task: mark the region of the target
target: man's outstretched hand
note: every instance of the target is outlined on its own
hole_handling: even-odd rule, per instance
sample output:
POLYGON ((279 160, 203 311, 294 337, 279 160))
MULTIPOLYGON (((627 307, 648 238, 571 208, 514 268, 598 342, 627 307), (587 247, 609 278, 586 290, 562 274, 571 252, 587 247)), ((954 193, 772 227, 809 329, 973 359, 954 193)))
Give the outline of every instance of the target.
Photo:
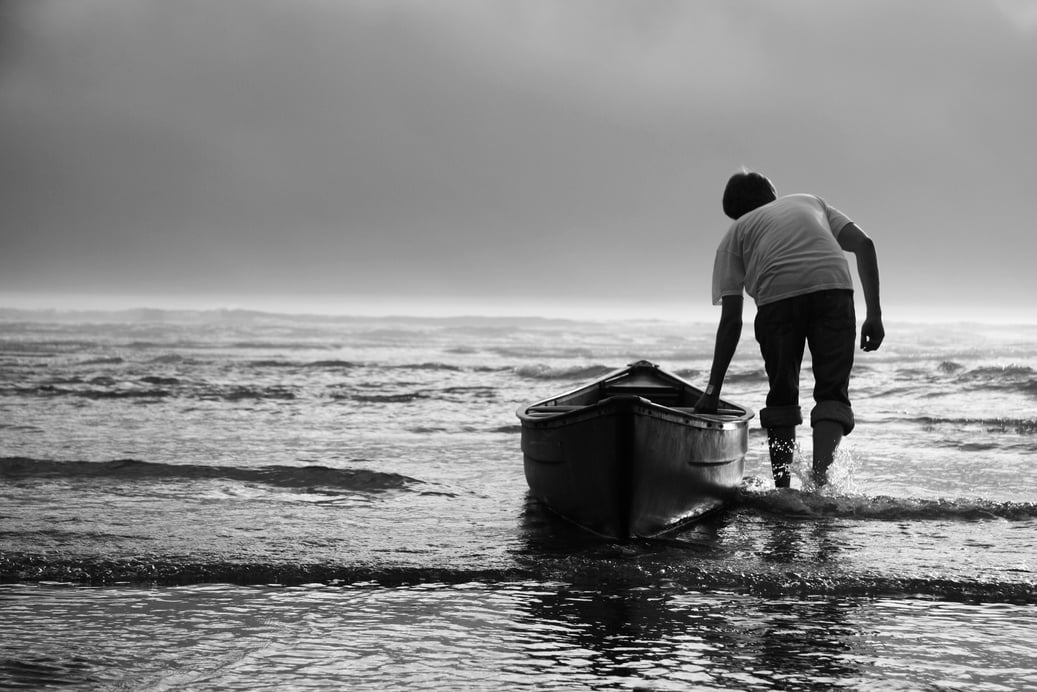
POLYGON ((861 329, 860 348, 865 351, 875 351, 880 347, 885 335, 884 328, 881 319, 873 318, 869 318, 864 321, 861 329))

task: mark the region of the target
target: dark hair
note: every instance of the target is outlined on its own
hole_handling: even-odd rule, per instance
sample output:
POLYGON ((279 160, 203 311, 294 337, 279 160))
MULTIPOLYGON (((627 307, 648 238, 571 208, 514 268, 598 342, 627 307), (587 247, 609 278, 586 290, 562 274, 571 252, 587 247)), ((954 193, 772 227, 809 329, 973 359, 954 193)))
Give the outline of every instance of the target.
POLYGON ((731 176, 726 186, 723 197, 723 209, 726 215, 733 219, 737 219, 747 213, 776 199, 776 193, 773 184, 762 174, 755 172, 744 170, 731 176))

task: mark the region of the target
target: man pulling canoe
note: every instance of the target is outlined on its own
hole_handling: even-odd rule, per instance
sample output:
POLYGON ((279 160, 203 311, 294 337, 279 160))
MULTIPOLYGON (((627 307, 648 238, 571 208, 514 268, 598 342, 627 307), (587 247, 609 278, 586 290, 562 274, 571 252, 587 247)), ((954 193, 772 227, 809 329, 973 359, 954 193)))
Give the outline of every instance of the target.
POLYGON ((776 487, 788 487, 796 437, 796 426, 803 422, 799 401, 799 376, 805 345, 810 347, 815 383, 811 423, 813 431, 813 473, 816 486, 824 485, 837 446, 856 424, 847 391, 856 342, 853 282, 844 252, 854 252, 868 312, 861 329, 860 347, 866 352, 878 349, 884 338, 879 292, 879 275, 874 242, 848 217, 815 195, 795 194, 777 198, 773 183, 758 172, 742 171, 729 178, 723 197, 723 210, 734 221, 717 249, 712 280, 712 302, 722 306, 709 382, 695 409, 699 412, 715 412, 726 373, 742 333, 743 291, 755 300, 758 309, 754 327, 770 384, 765 407, 760 413, 761 424, 767 431, 769 453, 776 487))

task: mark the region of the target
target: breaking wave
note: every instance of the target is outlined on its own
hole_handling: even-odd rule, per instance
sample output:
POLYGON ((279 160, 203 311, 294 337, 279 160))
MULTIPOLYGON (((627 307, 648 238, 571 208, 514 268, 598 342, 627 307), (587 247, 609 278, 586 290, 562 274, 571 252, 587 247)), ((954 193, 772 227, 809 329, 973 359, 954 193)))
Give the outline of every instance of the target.
POLYGON ((119 365, 124 363, 126 361, 121 357, 100 357, 81 361, 76 363, 76 365, 81 366, 108 365, 119 365))
POLYGON ((431 398, 429 393, 420 391, 414 392, 388 394, 370 394, 358 393, 336 394, 331 395, 332 398, 338 400, 348 400, 363 403, 410 403, 431 398))
POLYGON ((67 380, 59 383, 49 383, 31 387, 18 387, 0 388, 0 395, 39 397, 70 397, 94 400, 118 400, 123 399, 152 400, 183 396, 204 400, 225 400, 231 402, 245 400, 291 400, 297 398, 293 387, 282 385, 262 386, 211 384, 205 383, 194 384, 172 377, 146 376, 130 382, 120 382, 110 378, 95 378, 87 382, 67 380), (152 386, 138 387, 139 382, 152 386))
POLYGON ((786 490, 761 492, 743 490, 739 498, 739 505, 761 512, 790 517, 815 518, 819 517, 846 518, 858 520, 903 521, 933 520, 954 521, 972 521, 996 519, 1014 521, 1025 521, 1037 518, 1037 502, 1000 502, 971 498, 941 499, 903 498, 887 496, 827 496, 823 494, 786 490))
POLYGON ((167 464, 128 459, 99 462, 42 460, 20 457, 0 458, 0 478, 9 479, 56 478, 107 478, 115 480, 205 480, 218 479, 261 484, 282 488, 366 492, 379 492, 405 488, 423 482, 400 474, 380 472, 366 469, 343 469, 314 465, 300 467, 284 466, 270 466, 250 468, 185 464, 167 464))
POLYGON ((330 360, 308 361, 304 362, 283 360, 254 360, 249 363, 250 366, 257 368, 304 368, 337 370, 358 368, 363 366, 363 364, 350 361, 338 360, 330 360))
POLYGON ((1023 418, 998 417, 980 418, 958 417, 935 417, 923 416, 912 419, 912 422, 928 427, 946 426, 955 428, 978 427, 989 433, 1012 433, 1024 435, 1037 434, 1037 417, 1023 418))
POLYGON ((376 369, 380 371, 404 371, 408 370, 462 372, 463 368, 450 364, 438 362, 429 362, 394 364, 376 363, 331 359, 312 361, 278 360, 250 360, 249 365, 255 368, 289 368, 313 370, 350 370, 364 368, 376 369))
POLYGON ((1012 364, 1004 366, 993 366, 981 367, 957 373, 957 379, 963 386, 1023 393, 1029 395, 1037 395, 1037 372, 1032 367, 1012 364))
POLYGON ((592 365, 554 367, 543 364, 533 364, 516 366, 513 371, 517 376, 529 379, 544 380, 578 380, 599 378, 617 369, 616 368, 598 364, 592 365))

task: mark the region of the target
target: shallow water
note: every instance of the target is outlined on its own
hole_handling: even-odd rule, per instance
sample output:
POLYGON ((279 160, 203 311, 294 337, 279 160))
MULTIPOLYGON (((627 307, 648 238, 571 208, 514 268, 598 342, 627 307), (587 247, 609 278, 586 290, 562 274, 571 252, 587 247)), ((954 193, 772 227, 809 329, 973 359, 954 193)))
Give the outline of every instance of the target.
POLYGON ((615 585, 590 589, 550 581, 447 584, 433 583, 387 587, 369 584, 283 588, 230 586, 69 588, 21 585, 0 590, 8 635, 1 680, 9 688, 53 685, 129 689, 500 689, 882 689, 1020 690, 1037 686, 1037 615, 1032 607, 1007 604, 974 604, 906 598, 764 598, 729 592, 701 593, 670 582, 634 587, 615 585))
MULTIPOLYGON (((0 686, 56 684, 123 689, 352 688, 723 689, 1023 689, 1036 686, 1037 550, 1037 328, 893 326, 882 352, 860 355, 851 393, 859 422, 834 465, 832 486, 817 494, 803 482, 811 442, 803 427, 794 491, 773 490, 761 430, 753 428, 742 493, 730 508, 664 540, 610 544, 553 518, 526 495, 514 411, 519 404, 565 390, 643 357, 698 383, 709 366, 713 326, 663 323, 583 323, 533 320, 340 320, 232 315, 166 316, 143 323, 0 322, 0 581, 0 686)), ((758 409, 767 387, 753 343, 742 341, 724 396, 758 409)))

